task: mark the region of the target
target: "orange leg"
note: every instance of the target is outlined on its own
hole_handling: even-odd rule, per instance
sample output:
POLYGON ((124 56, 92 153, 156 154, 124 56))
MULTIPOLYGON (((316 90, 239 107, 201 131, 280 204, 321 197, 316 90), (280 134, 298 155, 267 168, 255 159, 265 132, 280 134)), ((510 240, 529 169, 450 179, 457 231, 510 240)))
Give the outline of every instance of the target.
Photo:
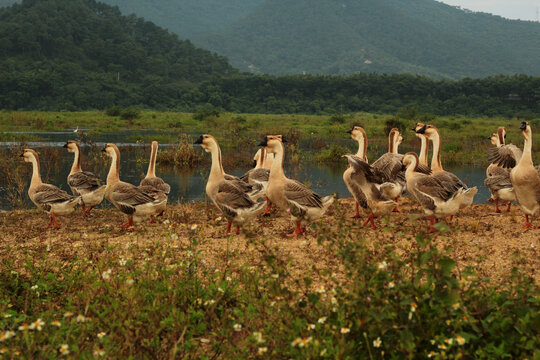
POLYGON ((228 235, 231 231, 232 222, 228 221, 227 223, 227 227, 225 235, 228 235))
POLYGON ((371 228, 374 230, 377 229, 377 228, 374 222, 374 215, 375 214, 371 213, 363 224, 362 226, 366 226, 369 222, 371 224, 371 228))
POLYGON ((301 221, 299 220, 297 220, 296 224, 296 228, 294 232, 286 235, 289 237, 294 237, 299 235, 303 233, 303 229, 301 225, 301 221))
POLYGON ((432 233, 438 231, 432 226, 435 225, 437 223, 436 219, 432 214, 429 218, 430 222, 430 227, 427 232, 428 233, 432 233))
POLYGON ((240 229, 239 225, 237 225, 235 234, 238 235, 239 235, 240 231, 240 229))
POLYGON ((532 229, 533 227, 531 223, 530 224, 528 216, 529 215, 525 214, 525 220, 526 218, 525 224, 523 228, 526 229, 532 229))
POLYGON ((501 213, 501 210, 500 210, 498 205, 499 201, 498 199, 495 199, 496 211, 496 213, 501 213))
MULTIPOLYGON (((396 205, 396 206, 393 210, 393 212, 400 212, 399 207, 398 209, 398 205, 396 205)), ((400 198, 400 196, 398 196, 397 198, 396 196, 395 202, 398 203, 400 198)))
POLYGON ((266 206, 265 211, 263 214, 263 216, 270 216, 271 212, 271 205, 272 205, 269 199, 265 196, 264 198, 267 202, 266 206))
POLYGON ((87 217, 92 209, 95 207, 92 206, 88 208, 87 208, 84 214, 82 215, 85 217, 87 217))
POLYGON ((83 217, 86 217, 87 215, 87 211, 84 203, 81 203, 81 207, 83 212, 83 217))
POLYGON ((49 222, 46 227, 42 228, 45 229, 49 229, 51 226, 52 224, 53 228, 60 228, 60 225, 56 220, 54 213, 50 213, 50 218, 49 222))
POLYGON ((513 203, 509 202, 507 206, 507 212, 510 212, 511 210, 511 204, 513 203))
POLYGON ((149 223, 156 223, 156 221, 153 215, 151 215, 150 218, 149 223))
POLYGON ((133 220, 132 216, 129 216, 127 222, 121 225, 121 228, 128 229, 128 231, 133 231, 134 223, 133 225, 133 220))
POLYGON ((163 215, 165 211, 166 210, 162 210, 159 214, 155 215, 158 217, 163 216, 163 215))
POLYGON ((357 201, 355 204, 356 212, 354 216, 351 217, 354 219, 356 219, 361 217, 360 213, 359 212, 359 204, 357 201))

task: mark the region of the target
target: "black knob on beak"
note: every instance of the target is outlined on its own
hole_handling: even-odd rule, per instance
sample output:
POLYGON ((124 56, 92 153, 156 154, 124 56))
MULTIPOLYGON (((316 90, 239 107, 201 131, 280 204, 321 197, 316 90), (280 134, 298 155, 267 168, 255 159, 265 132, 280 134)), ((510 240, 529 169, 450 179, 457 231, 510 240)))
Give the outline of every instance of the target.
POLYGON ((257 164, 257 162, 258 161, 254 160, 253 161, 252 167, 255 168, 257 164))
POLYGON ((106 148, 105 146, 102 150, 102 152, 106 152, 106 148))
POLYGON ((69 143, 67 143, 63 145, 63 148, 67 148, 69 143))
POLYGON ((21 153, 19 157, 24 157, 24 153, 25 152, 21 153))
POLYGON ((346 131, 346 133, 351 134, 352 134, 353 129, 349 129, 351 130, 346 131))
POLYGON ((287 143, 287 141, 285 137, 283 135, 282 137, 282 143, 287 143))
POLYGON ((203 137, 202 135, 193 143, 196 144, 202 144, 203 142, 203 137))
POLYGON ((263 141, 262 141, 257 145, 263 147, 267 146, 267 136, 265 136, 263 141))
POLYGON ((525 121, 521 123, 520 128, 521 130, 525 130, 527 126, 527 124, 525 121))
POLYGON ((423 134, 425 133, 427 125, 425 124, 422 128, 416 131, 416 133, 423 134))

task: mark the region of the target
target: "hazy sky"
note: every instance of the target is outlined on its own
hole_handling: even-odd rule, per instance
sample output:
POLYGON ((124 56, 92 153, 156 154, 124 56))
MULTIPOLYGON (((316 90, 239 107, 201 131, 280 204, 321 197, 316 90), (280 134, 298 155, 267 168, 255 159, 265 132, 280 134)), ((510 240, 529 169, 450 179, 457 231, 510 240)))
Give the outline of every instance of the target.
POLYGON ((537 20, 536 10, 538 7, 540 12, 540 0, 437 0, 448 4, 460 6, 463 8, 475 11, 479 11, 501 16, 512 19, 531 20, 537 20))

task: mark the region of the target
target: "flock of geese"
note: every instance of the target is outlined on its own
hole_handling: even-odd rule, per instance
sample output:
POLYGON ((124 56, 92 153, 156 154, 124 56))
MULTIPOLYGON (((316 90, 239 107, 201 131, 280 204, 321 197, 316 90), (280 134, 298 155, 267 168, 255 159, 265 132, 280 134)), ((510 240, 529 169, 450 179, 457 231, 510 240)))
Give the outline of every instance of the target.
MULTIPOLYGON (((477 188, 470 188, 455 175, 443 169, 441 162, 441 138, 437 128, 427 124, 418 123, 412 129, 422 142, 419 154, 412 152, 399 155, 398 148, 403 139, 398 129, 390 130, 388 152, 371 164, 366 156, 368 142, 365 130, 358 125, 347 131, 358 144, 357 154, 344 155, 349 164, 342 177, 355 201, 355 218, 361 217, 360 207, 368 217, 362 225, 376 229, 375 218, 399 211, 398 200, 406 191, 416 199, 430 220, 430 232, 435 231, 434 225, 439 221, 450 219, 462 209, 472 204, 477 188), (428 148, 431 141, 433 148, 432 163, 428 166, 428 148)), ((282 212, 288 213, 296 224, 295 230, 287 236, 297 236, 305 232, 307 224, 324 216, 336 196, 322 197, 297 180, 286 177, 283 167, 286 139, 281 135, 266 135, 254 157, 255 167, 239 178, 226 173, 223 168, 220 148, 214 136, 204 134, 194 142, 211 154, 211 167, 205 192, 227 219, 226 236, 234 224, 238 235, 242 225, 260 215, 269 215, 273 205, 282 212)), ((133 230, 134 223, 148 219, 152 222, 165 211, 170 188, 155 172, 158 143, 153 141, 147 174, 138 186, 120 180, 120 151, 116 145, 108 143, 102 151, 112 160, 105 185, 93 173, 82 170, 80 162, 81 149, 77 141, 68 141, 63 147, 75 155, 67 182, 72 191, 71 195, 55 186, 41 182, 38 153, 31 149, 25 149, 21 157, 32 164, 33 170, 28 194, 34 205, 50 214, 49 222, 45 228, 60 226, 55 217, 72 213, 76 205, 80 203, 84 217, 105 198, 128 217, 122 228, 133 230)), ((489 188, 496 212, 500 212, 499 203, 510 205, 513 201, 517 201, 525 214, 525 228, 532 228, 529 218, 540 211, 540 167, 534 167, 532 160, 532 132, 529 123, 523 122, 520 127, 525 143, 523 151, 511 144, 505 144, 506 130, 502 127, 489 137, 494 147, 489 150, 490 164, 486 171, 485 185, 489 188)))

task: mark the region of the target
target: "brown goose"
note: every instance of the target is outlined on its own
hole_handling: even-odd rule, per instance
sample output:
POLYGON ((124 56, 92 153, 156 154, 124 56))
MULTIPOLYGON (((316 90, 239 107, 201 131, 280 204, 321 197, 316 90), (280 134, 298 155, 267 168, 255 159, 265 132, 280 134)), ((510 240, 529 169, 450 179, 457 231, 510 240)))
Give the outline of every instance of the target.
POLYGON ((440 135, 437 128, 431 125, 424 125, 421 129, 417 130, 417 133, 425 135, 433 144, 433 154, 431 164, 432 175, 438 179, 447 189, 453 193, 461 188, 464 189, 459 198, 461 202, 460 208, 464 208, 472 204, 474 197, 478 191, 477 187, 470 188, 464 183, 454 174, 444 170, 441 163, 440 156, 441 146, 440 135))
MULTIPOLYGON (((343 179, 348 189, 353 196, 355 200, 355 215, 351 218, 355 219, 361 217, 359 210, 360 205, 363 209, 367 209, 367 205, 366 198, 364 194, 358 184, 352 180, 352 175, 354 171, 353 167, 349 165, 345 171, 343 175, 343 179)), ((367 137, 365 132, 363 128, 359 126, 354 126, 351 130, 347 131, 347 133, 351 134, 352 139, 358 141, 358 150, 355 156, 361 160, 367 163, 368 161, 366 156, 367 146, 367 137)))
POLYGON ((44 184, 41 179, 40 172, 40 167, 38 154, 33 149, 25 149, 20 156, 23 157, 25 162, 31 162, 33 170, 31 181, 28 192, 28 194, 32 202, 40 209, 49 213, 50 215, 50 219, 48 225, 44 228, 47 229, 51 227, 60 227, 60 224, 56 220, 56 215, 62 216, 67 215, 73 212, 76 205, 80 201, 80 196, 73 196, 53 185, 49 184, 44 184))
POLYGON ((132 231, 134 225, 134 221, 140 222, 144 219, 149 218, 158 214, 165 210, 167 199, 166 195, 160 192, 156 196, 152 196, 152 191, 146 191, 134 185, 121 181, 119 177, 120 153, 116 145, 112 144, 107 144, 103 150, 112 159, 111 164, 107 178, 107 185, 105 193, 106 198, 119 210, 128 216, 128 220, 120 227, 127 228, 132 231))
POLYGON ((68 152, 74 153, 74 160, 69 174, 67 180, 67 182, 75 196, 80 196, 80 204, 83 211, 83 217, 87 217, 91 210, 102 202, 105 192, 106 187, 96 175, 88 171, 82 171, 80 163, 80 156, 81 152, 80 145, 75 141, 68 141, 64 146, 68 152))
POLYGON ((520 129, 525 140, 523 154, 516 166, 510 171, 510 177, 516 196, 521 208, 525 214, 525 223, 524 228, 529 229, 533 227, 529 220, 529 216, 536 216, 540 210, 540 176, 537 168, 534 167, 532 159, 532 131, 528 122, 522 122, 520 129))
POLYGON ((421 123, 417 123, 412 129, 415 133, 416 136, 420 139, 421 143, 421 148, 419 154, 419 164, 427 167, 428 165, 428 141, 427 137, 423 134, 418 133, 417 131, 423 128, 425 124, 421 123))
MULTIPOLYGON (((139 188, 153 197, 161 196, 164 194, 167 199, 170 192, 170 185, 164 182, 164 180, 156 176, 155 171, 155 167, 157 155, 158 147, 158 141, 153 141, 151 145, 151 155, 148 168, 147 173, 144 179, 142 179, 139 185, 139 188)), ((151 216, 151 222, 155 222, 153 216, 151 216)), ((156 215, 161 216, 164 211, 156 215)))
POLYGON ((295 180, 289 179, 285 176, 283 168, 284 152, 284 147, 283 142, 287 141, 281 136, 272 135, 267 137, 258 145, 266 147, 269 153, 275 154, 274 160, 270 173, 267 189, 267 196, 280 210, 290 212, 292 218, 296 223, 295 231, 287 236, 297 236, 301 234, 305 231, 304 223, 321 218, 335 199, 333 196, 322 197, 301 183, 295 180))
POLYGON ((265 211, 263 215, 264 216, 270 215, 271 211, 271 203, 266 196, 266 192, 270 171, 266 163, 267 159, 272 159, 270 162, 273 163, 273 155, 269 156, 268 155, 265 148, 260 148, 257 152, 254 158, 256 163, 254 168, 245 173, 240 179, 250 184, 256 188, 260 189, 259 196, 263 196, 267 203, 265 211))
POLYGON ((213 201, 217 208, 221 210, 228 222, 227 226, 226 235, 230 233, 232 224, 236 224, 236 234, 239 234, 241 225, 247 221, 261 214, 265 208, 266 202, 255 202, 243 188, 238 186, 238 182, 233 180, 227 180, 221 162, 221 152, 218 144, 216 140, 213 136, 205 134, 200 136, 194 143, 199 144, 205 151, 211 153, 212 161, 211 169, 206 187, 206 195, 213 201))
POLYGON ((486 170, 486 178, 483 184, 490 190, 491 196, 488 201, 495 202, 496 212, 500 214, 499 201, 503 203, 507 203, 507 211, 509 212, 511 208, 511 203, 516 200, 515 193, 510 180, 510 171, 520 159, 522 155, 522 150, 511 144, 505 145, 506 131, 504 127, 499 127, 497 133, 492 134, 489 138, 495 148, 488 150, 488 158, 496 163, 491 163, 486 170), (500 166, 497 164, 504 164, 510 168, 500 166))
POLYGON ((461 202, 460 198, 463 192, 463 187, 456 189, 449 187, 445 184, 435 175, 428 175, 418 172, 419 159, 416 153, 411 152, 404 155, 403 160, 403 164, 406 168, 406 177, 408 190, 418 201, 430 219, 430 227, 429 232, 437 231, 433 227, 437 219, 443 219, 448 216, 453 216, 459 210, 461 202))

